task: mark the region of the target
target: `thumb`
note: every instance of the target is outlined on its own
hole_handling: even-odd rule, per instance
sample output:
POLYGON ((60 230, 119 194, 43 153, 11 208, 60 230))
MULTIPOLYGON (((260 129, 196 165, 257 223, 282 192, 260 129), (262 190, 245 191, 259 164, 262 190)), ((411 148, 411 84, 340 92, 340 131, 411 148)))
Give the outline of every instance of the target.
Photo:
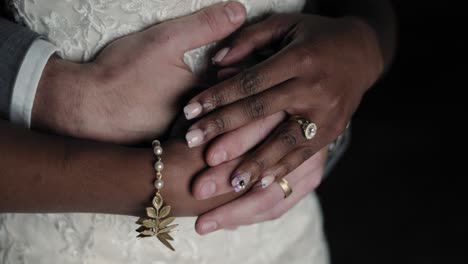
MULTIPOLYGON (((162 32, 166 32, 168 39, 169 45, 177 49, 177 51, 182 53, 208 44, 212 42, 222 40, 234 32, 245 22, 247 14, 245 7, 239 2, 230 1, 226 3, 219 3, 203 9, 193 14, 166 22, 160 25, 164 27, 162 32)), ((157 30, 155 34, 161 31, 157 30)))

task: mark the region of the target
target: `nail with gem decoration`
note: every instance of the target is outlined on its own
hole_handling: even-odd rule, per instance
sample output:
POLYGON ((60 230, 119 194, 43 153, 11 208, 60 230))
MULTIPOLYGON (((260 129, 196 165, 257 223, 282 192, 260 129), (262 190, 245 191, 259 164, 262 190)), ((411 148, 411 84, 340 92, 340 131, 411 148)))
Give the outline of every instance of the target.
POLYGON ((249 173, 245 173, 245 172, 243 173, 235 173, 232 181, 231 184, 235 191, 235 192, 239 192, 245 189, 247 186, 251 178, 251 174, 249 173))

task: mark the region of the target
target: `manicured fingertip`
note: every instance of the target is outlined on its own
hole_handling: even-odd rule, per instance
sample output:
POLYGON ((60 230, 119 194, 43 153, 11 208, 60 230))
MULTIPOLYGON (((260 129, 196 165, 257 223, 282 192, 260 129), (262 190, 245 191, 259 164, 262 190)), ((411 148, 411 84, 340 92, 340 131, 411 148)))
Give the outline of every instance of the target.
POLYGON ((188 144, 189 148, 197 147, 198 146, 202 144, 204 138, 204 134, 202 130, 200 129, 196 129, 189 131, 186 135, 186 140, 188 144))
POLYGON ((187 120, 190 120, 200 115, 201 114, 203 109, 201 104, 197 102, 193 103, 192 103, 184 107, 184 112, 187 120))
POLYGON ((229 46, 218 51, 214 57, 212 59, 212 63, 215 64, 222 62, 223 58, 224 59, 231 49, 230 50, 229 46))
POLYGON ((234 175, 233 173, 233 178, 231 182, 232 187, 233 187, 235 192, 239 192, 245 189, 249 183, 251 178, 251 174, 246 172, 241 173, 237 172, 234 175))
POLYGON ((261 185, 263 189, 267 188, 268 187, 274 182, 275 178, 274 176, 270 175, 266 176, 261 179, 261 185))

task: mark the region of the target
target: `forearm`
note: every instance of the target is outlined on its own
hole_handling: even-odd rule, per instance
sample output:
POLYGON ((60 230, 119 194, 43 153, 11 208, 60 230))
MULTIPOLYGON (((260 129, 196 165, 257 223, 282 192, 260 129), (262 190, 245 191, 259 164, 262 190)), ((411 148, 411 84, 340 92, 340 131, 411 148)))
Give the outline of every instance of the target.
POLYGON ((32 132, 25 129, 17 128, 2 120, 0 126, 0 146, 2 157, 0 161, 0 212, 85 212, 129 213, 132 207, 136 209, 139 201, 131 195, 135 190, 137 182, 142 180, 129 181, 134 175, 125 175, 132 169, 136 170, 136 175, 145 175, 139 172, 137 165, 131 163, 133 155, 132 150, 116 146, 50 136, 32 132), (130 163, 123 163, 126 159, 130 163))
POLYGON ((385 67, 386 68, 390 65, 394 56, 396 45, 396 21, 392 6, 389 1, 385 0, 318 0, 318 7, 320 14, 332 16, 356 16, 361 18, 367 22, 374 30, 378 39, 384 61, 385 67))
MULTIPOLYGON (((0 212, 89 212, 134 215, 140 215, 149 204, 154 193, 154 172, 151 166, 155 158, 150 149, 127 148, 113 145, 46 135, 15 127, 5 121, 0 121, 0 147, 1 151, 0 168, 0 212)), ((192 176, 206 166, 202 159, 202 149, 188 149, 184 142, 167 144, 163 158, 166 165, 164 176, 166 183, 163 193, 166 202, 172 206, 175 215, 196 215, 216 207, 234 198, 230 195, 204 201, 198 201, 192 197, 189 190, 192 176)))

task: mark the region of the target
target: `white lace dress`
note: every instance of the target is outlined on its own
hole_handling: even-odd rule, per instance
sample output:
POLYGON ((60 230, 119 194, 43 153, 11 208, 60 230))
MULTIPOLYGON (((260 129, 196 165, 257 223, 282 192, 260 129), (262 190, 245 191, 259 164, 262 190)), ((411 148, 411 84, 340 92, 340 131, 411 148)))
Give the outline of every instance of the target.
MULTIPOLYGON (((177 250, 175 253, 166 249, 156 239, 136 239, 136 217, 115 215, 74 213, 64 214, 0 214, 0 264, 23 263, 46 264, 57 263, 118 264, 143 263, 147 264, 180 263, 241 263, 246 264, 273 263, 305 263, 324 264, 328 263, 328 252, 323 234, 321 213, 317 198, 312 194, 304 199, 280 219, 272 221, 239 228, 233 231, 219 231, 203 237, 196 234, 194 227, 195 217, 178 218, 179 231, 173 244, 177 250)), ((116 38, 142 29, 158 22, 191 13, 221 0, 17 0, 13 2, 20 20, 33 30, 42 34, 58 47, 62 57, 73 61, 86 61, 93 57, 103 46, 116 38)), ((244 0, 250 18, 273 12, 297 12, 304 6, 304 0, 244 0)), ((186 63, 197 73, 207 65, 207 46, 187 53, 185 57, 186 63)))

